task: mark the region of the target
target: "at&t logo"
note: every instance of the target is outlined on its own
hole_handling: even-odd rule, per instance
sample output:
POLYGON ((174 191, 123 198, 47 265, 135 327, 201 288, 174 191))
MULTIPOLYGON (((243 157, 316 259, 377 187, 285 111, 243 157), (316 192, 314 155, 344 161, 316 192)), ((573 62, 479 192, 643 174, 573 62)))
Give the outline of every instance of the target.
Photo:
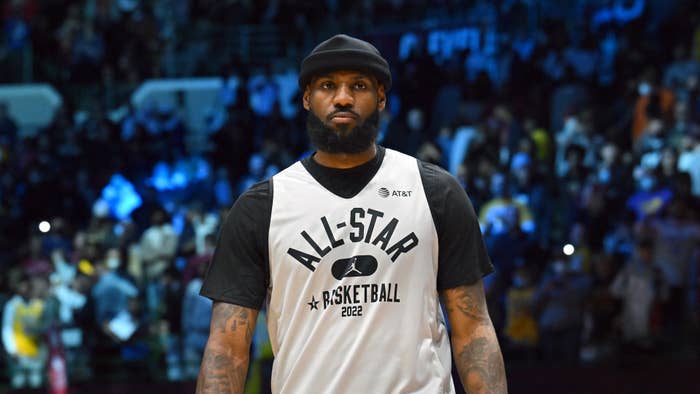
POLYGON ((384 187, 378 189, 378 195, 383 198, 388 198, 389 196, 394 197, 411 197, 412 193, 412 191, 408 190, 390 190, 384 187))

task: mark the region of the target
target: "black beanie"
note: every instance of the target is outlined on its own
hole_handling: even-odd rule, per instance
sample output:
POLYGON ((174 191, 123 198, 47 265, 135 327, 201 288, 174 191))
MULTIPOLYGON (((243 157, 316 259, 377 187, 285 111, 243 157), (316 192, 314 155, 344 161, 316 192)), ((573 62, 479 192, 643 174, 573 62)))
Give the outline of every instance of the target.
POLYGON ((323 72, 335 70, 354 70, 365 71, 373 74, 388 92, 392 84, 391 75, 388 63, 381 55, 377 48, 365 41, 343 34, 338 34, 316 46, 302 62, 298 81, 300 89, 304 90, 311 80, 313 76, 323 72))

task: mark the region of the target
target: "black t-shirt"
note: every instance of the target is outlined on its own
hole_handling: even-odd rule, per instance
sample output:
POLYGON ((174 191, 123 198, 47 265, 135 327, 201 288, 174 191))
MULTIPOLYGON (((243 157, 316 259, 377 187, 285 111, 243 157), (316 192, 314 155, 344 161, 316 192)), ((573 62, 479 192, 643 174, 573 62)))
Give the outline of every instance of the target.
MULTIPOLYGON (((271 179, 255 184, 236 201, 223 223, 215 252, 200 294, 215 300, 257 309, 261 308, 268 292, 269 278, 268 234, 272 209, 273 188, 271 179)), ((476 215, 470 201, 462 187, 449 173, 435 165, 418 161, 419 171, 438 237, 438 272, 436 288, 442 290, 474 283, 494 270, 486 251, 476 215)), ((331 192, 343 198, 351 198, 359 193, 375 175, 381 166, 386 149, 379 147, 377 156, 361 166, 348 169, 335 169, 321 166, 310 157, 302 160, 302 164, 315 180, 331 192)))

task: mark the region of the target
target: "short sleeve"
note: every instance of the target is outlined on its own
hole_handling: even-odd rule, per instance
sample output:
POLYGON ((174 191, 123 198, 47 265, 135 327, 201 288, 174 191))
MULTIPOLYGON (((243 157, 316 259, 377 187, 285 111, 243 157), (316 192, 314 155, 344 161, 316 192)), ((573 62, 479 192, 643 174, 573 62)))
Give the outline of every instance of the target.
POLYGON ((457 180, 444 170, 435 165, 419 161, 419 169, 424 188, 438 236, 438 266, 437 289, 441 290, 475 283, 483 277, 493 272, 494 268, 488 256, 477 218, 472 205, 466 193, 457 180))
POLYGON ((200 294, 216 301, 221 301, 260 310, 265 300, 269 283, 269 261, 267 241, 271 213, 272 189, 269 180, 255 184, 238 198, 227 215, 219 233, 216 247, 201 290, 200 294))

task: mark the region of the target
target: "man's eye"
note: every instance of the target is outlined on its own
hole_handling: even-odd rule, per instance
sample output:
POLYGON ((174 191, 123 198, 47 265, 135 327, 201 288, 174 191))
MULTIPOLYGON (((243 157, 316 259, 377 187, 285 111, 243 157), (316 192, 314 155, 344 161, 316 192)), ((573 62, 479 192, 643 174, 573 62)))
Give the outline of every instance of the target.
POLYGON ((362 90, 366 89, 367 85, 363 82, 356 82, 355 85, 355 89, 362 90))
POLYGON ((329 81, 325 81, 320 84, 320 87, 323 89, 330 89, 334 87, 333 83, 329 81))

